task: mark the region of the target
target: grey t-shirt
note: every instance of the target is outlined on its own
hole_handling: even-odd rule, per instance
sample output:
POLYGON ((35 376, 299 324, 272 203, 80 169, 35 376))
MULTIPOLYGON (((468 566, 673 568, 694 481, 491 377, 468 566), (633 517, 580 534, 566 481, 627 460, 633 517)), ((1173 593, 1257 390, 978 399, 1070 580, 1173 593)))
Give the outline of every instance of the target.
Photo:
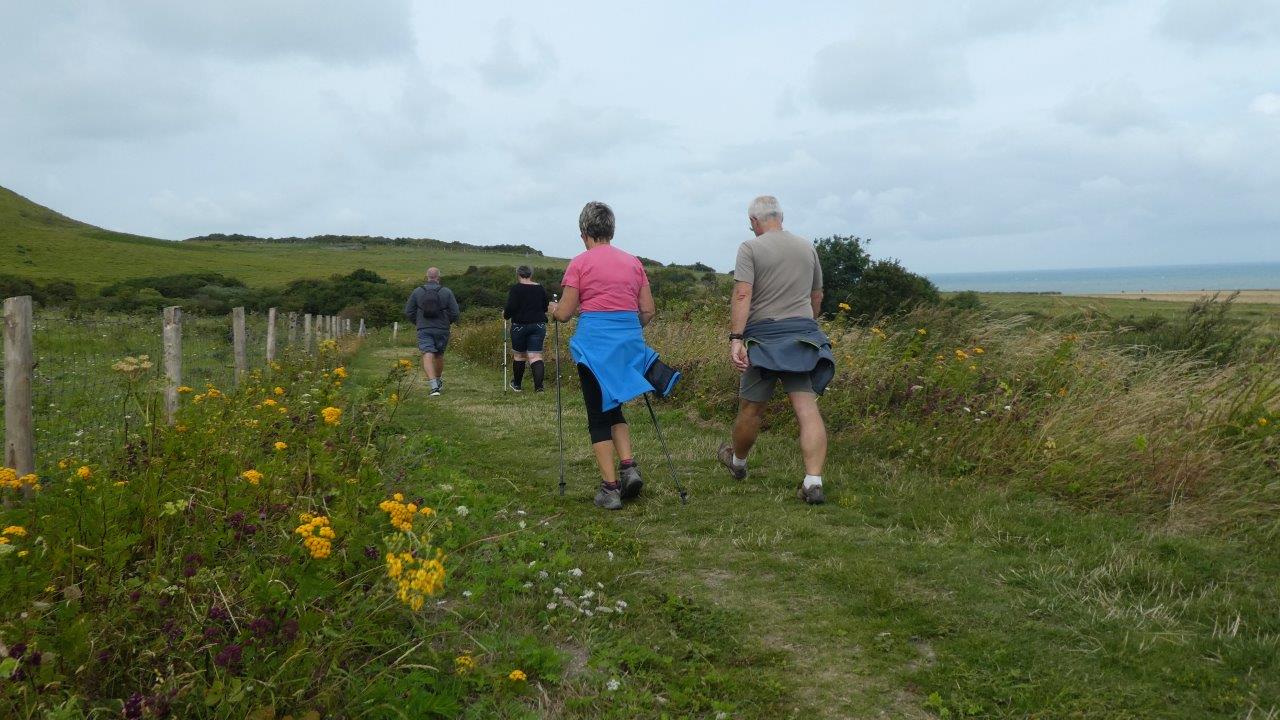
POLYGON ((823 280, 821 267, 814 245, 807 240, 784 230, 771 231, 742 243, 738 251, 734 274, 734 280, 752 284, 752 296, 748 324, 763 320, 776 320, 790 318, 813 318, 811 292, 822 290, 823 280))

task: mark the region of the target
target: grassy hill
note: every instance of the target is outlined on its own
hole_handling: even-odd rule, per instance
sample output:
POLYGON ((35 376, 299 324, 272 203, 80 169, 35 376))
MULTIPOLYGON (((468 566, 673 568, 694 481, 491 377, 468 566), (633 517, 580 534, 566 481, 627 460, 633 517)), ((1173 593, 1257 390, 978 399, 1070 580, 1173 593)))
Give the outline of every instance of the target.
MULTIPOLYGON (((213 270, 257 287, 282 284, 293 279, 325 277, 363 267, 392 280, 409 281, 419 279, 429 265, 437 265, 447 274, 459 273, 472 265, 518 265, 530 259, 524 254, 490 252, 481 248, 463 249, 377 244, 360 245, 295 242, 283 243, 209 242, 175 242, 111 231, 71 219, 0 186, 0 254, 5 272, 43 281, 66 280, 85 285, 103 285, 127 278, 213 270)), ((564 260, 537 256, 537 265, 564 265, 564 260)))

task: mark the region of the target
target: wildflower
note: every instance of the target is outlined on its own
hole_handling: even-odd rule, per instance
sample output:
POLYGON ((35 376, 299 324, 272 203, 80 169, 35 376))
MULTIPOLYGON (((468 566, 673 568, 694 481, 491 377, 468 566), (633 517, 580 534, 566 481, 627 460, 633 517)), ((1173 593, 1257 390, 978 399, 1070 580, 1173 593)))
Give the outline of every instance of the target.
POLYGON ((280 451, 286 450, 288 448, 288 444, 283 441, 275 441, 274 446, 275 450, 280 451))
POLYGON ((26 550, 22 550, 17 553, 18 558, 19 557, 26 557, 29 553, 30 552, 26 550))
MULTIPOLYGON (((415 515, 419 513, 419 508, 415 503, 403 503, 404 498, 402 494, 396 493, 391 500, 385 500, 379 504, 379 509, 388 514, 388 520, 393 527, 405 532, 412 532, 415 515)), ((421 514, 425 515, 434 514, 432 508, 422 507, 421 514)))
POLYGON ((193 388, 189 386, 184 386, 177 387, 177 392, 183 394, 187 394, 193 392, 193 388))
POLYGON ((881 328, 877 327, 872 327, 870 331, 876 338, 882 340, 886 338, 886 334, 881 328))
POLYGON ((6 545, 10 543, 10 538, 6 536, 0 535, 0 545, 6 545))
POLYGON ((0 531, 0 535, 7 536, 22 537, 27 535, 27 532, 24 527, 13 525, 14 526, 9 526, 0 531))
POLYGON ((408 552, 390 553, 386 555, 387 576, 397 584, 397 597, 414 611, 420 610, 426 597, 435 595, 443 588, 446 572, 443 565, 444 555, 438 548, 433 559, 417 557, 408 552))
POLYGON ((88 465, 82 465, 77 469, 76 474, 80 479, 85 480, 89 479, 92 475, 92 471, 88 465))
POLYGON ((470 512, 468 508, 464 505, 460 505, 455 508, 455 512, 461 517, 466 517, 470 512))
POLYGON ((1257 421, 1258 426, 1263 427, 1267 426, 1270 423, 1266 417, 1259 417, 1257 421))
POLYGON ((127 481, 117 481, 113 483, 113 486, 118 487, 123 487, 127 485, 127 481))
POLYGON ((607 691, 612 692, 617 691, 621 685, 620 681, 615 678, 611 678, 606 684, 607 691))
POLYGON ((923 336, 927 334, 927 329, 925 328, 918 328, 916 331, 918 335, 923 336))
POLYGON ((847 303, 842 302, 838 304, 838 308, 842 311, 847 312, 851 310, 851 306, 847 303))
POLYGON ((272 398, 267 398, 262 401, 259 407, 272 407, 278 404, 276 400, 272 398))
POLYGON ((574 577, 580 577, 583 575, 583 571, 579 568, 576 567, 568 571, 569 574, 574 577))
POLYGON ((263 478, 263 474, 255 469, 247 469, 241 473, 241 477, 253 485, 258 485, 263 478))
POLYGON ((397 366, 401 369, 411 369, 414 365, 412 361, 406 358, 400 358, 397 362, 397 366))
POLYGON ((398 393, 392 393, 389 397, 389 404, 395 405, 399 403, 399 398, 398 393))
POLYGON ((514 682, 523 682, 527 680, 527 676, 521 669, 514 669, 508 674, 508 679, 514 682))
POLYGON ((344 366, 339 366, 333 370, 333 375, 340 379, 344 379, 348 377, 348 373, 344 366))
POLYGON ((955 358, 958 360, 966 360, 970 358, 969 354, 962 349, 956 349, 954 352, 955 358))
POLYGON ((185 424, 179 424, 175 426, 175 432, 183 433, 187 432, 188 428, 185 424))
POLYGON ((294 532, 303 538, 303 544, 313 559, 323 559, 329 557, 332 547, 332 542, 336 537, 336 533, 331 529, 329 517, 325 516, 314 516, 309 513, 303 513, 299 516, 303 523, 295 528, 294 532))
POLYGON ((1064 386, 1057 391, 1057 395, 1060 397, 1065 397, 1068 393, 1068 389, 1064 386))
POLYGON ((277 386, 273 388, 273 393, 277 396, 281 396, 285 394, 284 387, 277 386))
POLYGON ((457 675, 462 675, 472 671, 476 668, 477 664, 476 660, 469 654, 463 654, 455 658, 455 671, 457 675))
POLYGON ((329 425, 339 425, 343 411, 339 408, 330 406, 323 409, 321 412, 324 422, 329 425))

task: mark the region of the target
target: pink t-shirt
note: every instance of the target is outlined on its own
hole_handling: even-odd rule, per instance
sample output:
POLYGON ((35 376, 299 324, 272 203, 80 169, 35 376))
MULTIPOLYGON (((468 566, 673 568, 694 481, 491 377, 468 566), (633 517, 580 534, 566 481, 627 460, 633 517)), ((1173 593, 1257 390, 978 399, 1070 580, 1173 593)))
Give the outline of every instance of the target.
POLYGON ((649 281, 643 267, 637 258, 610 245, 599 245, 574 257, 566 269, 562 282, 563 286, 578 288, 579 296, 579 307, 582 312, 618 311, 639 311, 638 298, 641 288, 648 285, 649 281))

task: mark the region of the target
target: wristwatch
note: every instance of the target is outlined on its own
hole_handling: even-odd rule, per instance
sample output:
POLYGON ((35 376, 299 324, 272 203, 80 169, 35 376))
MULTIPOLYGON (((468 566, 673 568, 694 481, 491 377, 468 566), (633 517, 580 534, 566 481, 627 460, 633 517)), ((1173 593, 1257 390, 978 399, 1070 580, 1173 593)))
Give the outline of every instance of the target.
POLYGON ((728 336, 729 341, 736 340, 743 340, 743 334, 739 333, 734 333, 730 332, 728 336))

